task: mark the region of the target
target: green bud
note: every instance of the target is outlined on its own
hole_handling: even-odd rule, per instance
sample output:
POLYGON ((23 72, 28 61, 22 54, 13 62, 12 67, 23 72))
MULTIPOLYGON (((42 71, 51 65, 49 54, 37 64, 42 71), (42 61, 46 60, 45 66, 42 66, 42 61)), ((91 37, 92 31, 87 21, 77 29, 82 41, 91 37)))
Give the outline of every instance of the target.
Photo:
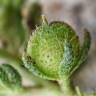
POLYGON ((35 75, 39 76, 40 77, 52 80, 58 80, 64 77, 68 77, 83 63, 86 59, 88 52, 88 51, 90 47, 90 34, 87 32, 85 32, 84 42, 81 48, 80 44, 79 39, 75 32, 69 25, 62 22, 54 22, 48 25, 46 22, 46 24, 42 24, 42 26, 38 27, 35 31, 30 38, 29 42, 23 57, 24 62, 24 66, 31 72, 35 75))

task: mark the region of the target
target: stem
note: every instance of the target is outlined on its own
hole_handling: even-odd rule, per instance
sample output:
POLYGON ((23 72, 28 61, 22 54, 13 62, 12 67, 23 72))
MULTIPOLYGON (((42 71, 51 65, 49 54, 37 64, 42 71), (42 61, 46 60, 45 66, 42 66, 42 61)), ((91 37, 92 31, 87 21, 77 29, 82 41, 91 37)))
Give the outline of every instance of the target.
POLYGON ((61 91, 60 91, 53 87, 49 88, 51 87, 24 87, 23 89, 19 91, 7 90, 2 90, 2 93, 0 90, 0 96, 45 96, 45 94, 48 96, 62 96, 61 91))
POLYGON ((75 87, 77 95, 80 96, 84 96, 84 95, 80 90, 78 86, 76 86, 76 89, 75 87))
POLYGON ((19 96, 45 96, 45 94, 49 96, 61 96, 62 95, 60 91, 61 90, 58 90, 52 86, 50 87, 43 87, 37 88, 39 87, 35 88, 25 88, 25 91, 21 93, 21 95, 19 96))
POLYGON ((74 90, 72 88, 71 83, 69 78, 67 79, 65 78, 61 80, 60 79, 59 83, 63 92, 63 95, 66 96, 76 96, 74 94, 74 90))

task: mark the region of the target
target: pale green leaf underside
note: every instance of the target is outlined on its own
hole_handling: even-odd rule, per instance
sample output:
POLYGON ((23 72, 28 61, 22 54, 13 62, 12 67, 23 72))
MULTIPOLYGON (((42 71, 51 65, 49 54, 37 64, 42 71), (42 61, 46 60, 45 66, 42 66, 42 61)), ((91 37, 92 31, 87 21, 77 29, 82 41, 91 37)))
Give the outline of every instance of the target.
POLYGON ((64 46, 64 53, 63 57, 64 55, 63 59, 64 58, 61 62, 60 64, 59 71, 60 78, 63 78, 64 75, 64 78, 66 74, 66 77, 68 77, 71 69, 72 67, 72 65, 71 65, 74 59, 74 54, 73 53, 72 46, 67 39, 66 41, 65 39, 64 46))

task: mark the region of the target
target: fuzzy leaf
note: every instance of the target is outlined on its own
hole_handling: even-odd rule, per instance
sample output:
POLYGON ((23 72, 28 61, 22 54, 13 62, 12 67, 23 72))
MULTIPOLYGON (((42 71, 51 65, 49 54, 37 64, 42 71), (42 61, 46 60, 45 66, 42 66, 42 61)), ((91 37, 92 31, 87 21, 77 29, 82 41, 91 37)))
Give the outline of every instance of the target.
POLYGON ((72 65, 74 58, 73 50, 72 49, 72 45, 68 42, 70 41, 65 40, 64 45, 64 57, 62 58, 65 58, 61 61, 59 71, 60 78, 62 78, 66 76, 67 78, 69 76, 70 72, 71 69, 73 65, 72 65))
POLYGON ((80 55, 78 57, 77 62, 77 66, 74 66, 73 70, 72 70, 71 74, 77 69, 78 69, 81 64, 86 60, 88 56, 88 52, 90 48, 91 42, 91 38, 90 33, 86 30, 85 29, 84 37, 84 41, 80 51, 80 55))
POLYGON ((1 80, 0 86, 4 85, 6 88, 17 89, 22 87, 21 81, 21 77, 17 71, 11 66, 7 64, 2 64, 4 65, 0 65, 0 74, 1 72, 0 77, 0 82, 1 80))

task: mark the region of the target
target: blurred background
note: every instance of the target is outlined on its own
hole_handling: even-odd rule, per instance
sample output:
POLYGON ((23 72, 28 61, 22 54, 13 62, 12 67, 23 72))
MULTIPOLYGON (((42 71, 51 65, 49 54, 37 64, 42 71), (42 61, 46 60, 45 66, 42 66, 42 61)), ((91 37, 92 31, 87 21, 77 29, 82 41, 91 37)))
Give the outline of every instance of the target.
MULTIPOLYGON (((22 54, 22 50, 23 51, 25 47, 29 37, 36 27, 37 26, 41 25, 41 14, 44 14, 46 17, 49 23, 53 21, 62 21, 66 22, 73 27, 76 31, 80 38, 81 43, 82 43, 84 31, 84 29, 87 29, 91 34, 92 41, 91 48, 89 54, 88 59, 85 64, 83 64, 81 68, 74 74, 72 78, 73 82, 74 85, 78 85, 79 86, 81 90, 89 92, 90 91, 96 91, 96 0, 39 0, 34 3, 34 0, 0 0, 0 47, 1 51, 5 51, 9 52, 13 56, 17 56, 21 58, 22 54)), ((30 85, 29 81, 28 81, 24 79, 24 84, 30 85)), ((0 59, 1 64, 5 62, 5 60, 0 59)))

